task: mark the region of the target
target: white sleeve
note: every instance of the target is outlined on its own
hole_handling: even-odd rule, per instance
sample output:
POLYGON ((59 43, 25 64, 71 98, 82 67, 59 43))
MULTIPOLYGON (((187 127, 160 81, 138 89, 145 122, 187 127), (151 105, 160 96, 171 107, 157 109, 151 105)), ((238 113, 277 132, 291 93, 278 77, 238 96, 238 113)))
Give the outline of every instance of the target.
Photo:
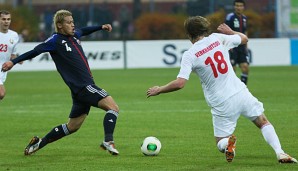
POLYGON ((228 48, 229 49, 239 46, 241 43, 241 38, 238 34, 230 35, 221 34, 215 33, 214 35, 218 37, 221 41, 223 45, 224 46, 228 48))
POLYGON ((191 59, 187 52, 185 52, 182 57, 181 65, 179 73, 177 77, 186 79, 187 80, 189 80, 189 77, 192 71, 192 64, 191 59))
POLYGON ((13 45, 12 53, 10 54, 16 55, 17 53, 17 46, 19 42, 19 38, 17 33, 14 37, 14 41, 16 42, 14 46, 13 45))

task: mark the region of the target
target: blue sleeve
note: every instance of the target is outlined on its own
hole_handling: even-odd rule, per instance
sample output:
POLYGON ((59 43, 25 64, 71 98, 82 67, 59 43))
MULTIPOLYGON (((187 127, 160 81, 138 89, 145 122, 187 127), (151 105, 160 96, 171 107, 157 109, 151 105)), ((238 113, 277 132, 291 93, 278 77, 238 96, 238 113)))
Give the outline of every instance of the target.
POLYGON ((81 28, 76 30, 76 33, 75 33, 78 38, 80 38, 80 37, 88 35, 96 31, 102 30, 102 26, 89 26, 91 27, 87 27, 81 28))
POLYGON ((27 52, 17 57, 12 60, 13 64, 15 64, 26 60, 31 59, 37 56, 42 53, 46 52, 50 52, 54 50, 55 50, 55 42, 54 44, 55 39, 53 35, 52 37, 47 40, 44 42, 36 46, 34 49, 27 52))
POLYGON ((39 52, 34 49, 32 50, 27 52, 21 55, 16 58, 15 57, 12 61, 14 65, 17 63, 22 62, 22 61, 30 59, 35 57, 40 54, 39 52))

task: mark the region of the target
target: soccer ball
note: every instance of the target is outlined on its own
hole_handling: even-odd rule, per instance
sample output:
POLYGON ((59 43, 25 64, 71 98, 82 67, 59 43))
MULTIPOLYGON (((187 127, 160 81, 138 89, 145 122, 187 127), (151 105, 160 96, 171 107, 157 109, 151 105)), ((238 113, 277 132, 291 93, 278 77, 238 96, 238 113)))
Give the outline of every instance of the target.
POLYGON ((156 137, 150 136, 151 137, 146 137, 143 141, 143 143, 141 145, 141 150, 144 155, 149 156, 155 156, 159 154, 161 147, 161 143, 156 137))

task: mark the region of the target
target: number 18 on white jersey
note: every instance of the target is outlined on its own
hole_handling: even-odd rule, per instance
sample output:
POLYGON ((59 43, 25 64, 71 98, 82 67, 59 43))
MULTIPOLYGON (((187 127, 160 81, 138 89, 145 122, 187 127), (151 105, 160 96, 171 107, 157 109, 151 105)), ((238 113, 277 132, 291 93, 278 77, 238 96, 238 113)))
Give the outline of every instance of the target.
POLYGON ((188 80, 191 72, 194 71, 199 77, 201 81, 202 86, 206 100, 209 106, 215 106, 223 102, 230 97, 241 90, 247 86, 242 83, 233 70, 230 61, 229 53, 229 49, 236 47, 241 43, 241 38, 237 35, 227 35, 214 33, 209 36, 202 39, 193 44, 192 47, 183 54, 182 59, 180 71, 177 77, 183 78, 188 80))

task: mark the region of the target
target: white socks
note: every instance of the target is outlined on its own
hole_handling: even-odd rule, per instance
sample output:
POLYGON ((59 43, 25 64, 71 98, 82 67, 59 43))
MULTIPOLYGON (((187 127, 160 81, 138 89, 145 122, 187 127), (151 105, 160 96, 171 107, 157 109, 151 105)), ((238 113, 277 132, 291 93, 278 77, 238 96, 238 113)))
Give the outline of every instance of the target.
POLYGON ((284 153, 284 152, 281 147, 281 145, 278 137, 273 126, 270 124, 268 125, 266 125, 261 128, 261 131, 265 140, 274 150, 276 154, 283 153, 284 153))
MULTIPOLYGON (((280 142, 278 137, 273 126, 270 124, 267 125, 263 126, 261 129, 261 131, 265 140, 274 150, 276 154, 283 153, 285 152, 282 150, 280 142)), ((219 151, 224 152, 228 144, 228 142, 229 138, 222 138, 217 144, 217 148, 218 146, 219 151)))
POLYGON ((218 146, 219 151, 223 153, 227 147, 229 138, 225 138, 221 139, 217 144, 217 148, 218 146))

